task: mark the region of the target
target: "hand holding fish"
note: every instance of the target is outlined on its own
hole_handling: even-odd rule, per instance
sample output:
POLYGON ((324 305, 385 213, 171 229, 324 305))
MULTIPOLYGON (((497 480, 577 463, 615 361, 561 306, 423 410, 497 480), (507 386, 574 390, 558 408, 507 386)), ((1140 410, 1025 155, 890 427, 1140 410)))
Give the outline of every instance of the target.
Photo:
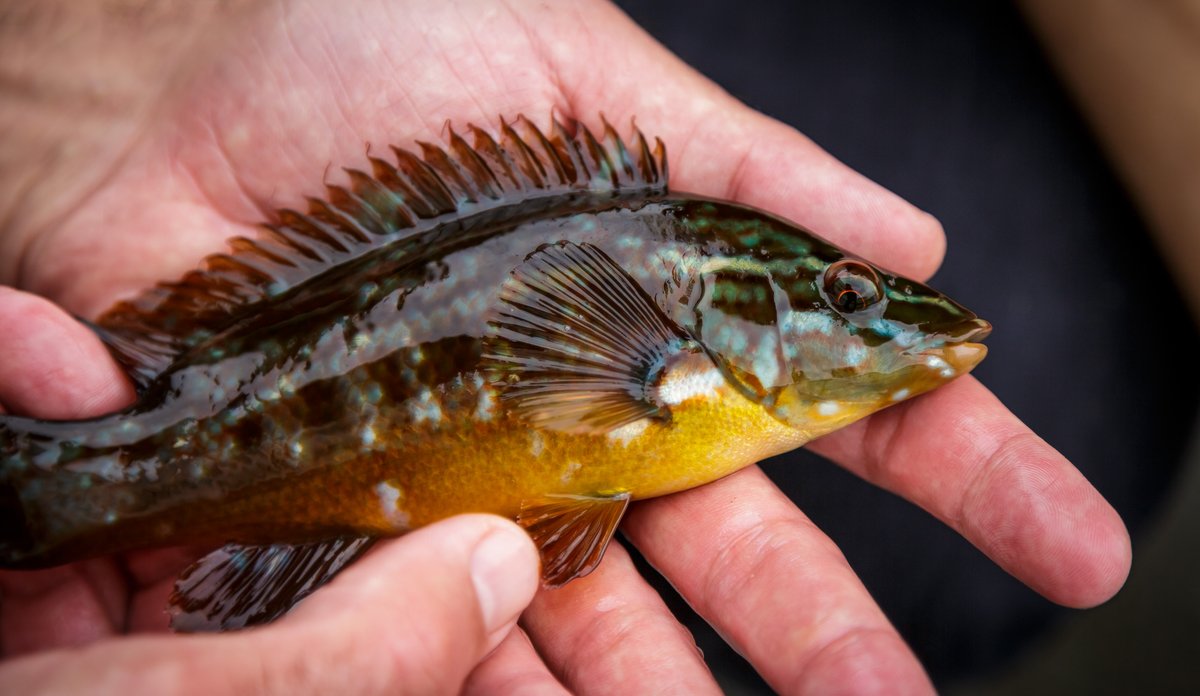
MULTIPOLYGON (((464 688, 485 693, 521 683, 582 692, 621 690, 716 692, 701 656, 616 541, 590 576, 537 595, 510 634, 511 612, 482 630, 467 560, 475 540, 512 525, 477 517, 433 524, 448 510, 487 510, 520 520, 542 547, 546 580, 567 580, 591 571, 631 497, 621 530, 780 692, 824 692, 837 685, 894 692, 929 690, 924 672, 832 543, 754 467, 738 466, 819 436, 812 448, 941 518, 1013 574, 1057 603, 1086 607, 1111 597, 1129 570, 1129 540, 1117 515, 1080 474, 969 376, 986 324, 920 282, 938 266, 945 241, 935 221, 840 164, 796 132, 746 108, 676 60, 608 4, 358 3, 354 13, 319 2, 237 4, 205 16, 159 16, 181 40, 156 44, 164 60, 137 63, 141 82, 129 90, 133 123, 83 122, 76 146, 50 159, 37 136, 19 144, 40 175, 0 199, 14 225, 0 241, 0 281, 23 289, 0 292, 0 405, 36 418, 9 449, 19 502, 26 510, 84 480, 98 488, 38 513, 54 542, 9 548, 13 564, 74 558, 80 548, 178 539, 182 519, 237 537, 241 547, 208 555, 175 588, 177 626, 230 628, 288 608, 232 609, 227 601, 277 602, 277 594, 227 596, 204 584, 237 577, 251 587, 275 566, 325 571, 285 599, 301 598, 380 537, 422 526, 399 541, 382 542, 291 613, 263 628, 227 636, 111 638, 161 628, 178 555, 135 551, 46 571, 4 573, 0 637, 9 653, 43 651, 105 639, 84 652, 46 652, 0 666, 0 679, 132 679, 151 690, 223 677, 241 689, 326 690, 452 690, 494 642, 506 640, 475 667, 464 688), (300 214, 298 194, 318 190, 323 165, 360 166, 363 143, 407 145, 415 140, 449 144, 374 164, 371 176, 356 171, 300 214), (116 300, 188 271, 234 236, 254 238, 263 217, 274 220, 274 245, 245 242, 186 283, 108 310, 116 300), (60 437, 74 420, 181 397, 196 385, 187 417, 157 426, 165 407, 135 407, 96 435, 60 437), (624 123, 633 116, 671 149, 669 194, 663 154, 638 137, 622 143, 593 113, 624 123), (135 478, 165 512, 151 526, 137 522, 123 485, 135 478), (307 365, 252 391, 248 408, 218 398, 283 365, 307 365), (770 211, 897 273, 877 268, 779 219, 716 198, 770 211), (554 535, 566 529, 601 535, 554 555, 554 535), (197 465, 177 474, 154 465, 164 448, 197 465), (539 123, 551 111, 583 121, 575 131, 539 123), (268 319, 238 324, 239 306, 268 307, 268 319), (293 661, 305 653, 355 658, 339 673, 333 660, 293 661), (224 380, 246 355, 256 361, 232 388, 224 380), (481 125, 470 145, 444 126, 481 125), (525 119, 487 134, 498 113, 525 119), (328 472, 370 471, 369 486, 328 472), (326 444, 350 431, 353 455, 326 444), (292 523, 265 528, 261 509, 292 523), (336 331, 304 333, 323 316, 336 331), (393 352, 353 362, 379 344, 393 352), (241 495, 196 500, 197 490, 241 495), (66 312, 98 321, 96 334, 66 312), (374 404, 405 403, 396 417, 374 404), (331 528, 360 534, 323 541, 331 528), (268 538, 286 526, 297 538, 268 538)), ((518 605, 531 562, 517 548, 509 584, 518 605)))

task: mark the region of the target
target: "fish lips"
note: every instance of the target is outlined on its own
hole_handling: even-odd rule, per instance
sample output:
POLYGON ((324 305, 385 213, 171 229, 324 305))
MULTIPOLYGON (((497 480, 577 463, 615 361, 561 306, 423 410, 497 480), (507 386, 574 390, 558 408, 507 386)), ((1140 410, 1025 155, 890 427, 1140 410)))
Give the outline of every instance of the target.
POLYGON ((916 351, 916 355, 924 359, 927 366, 940 372, 942 376, 948 379, 969 372, 985 358, 989 349, 981 342, 991 333, 993 326, 987 321, 976 317, 958 324, 953 331, 938 336, 938 346, 916 351))

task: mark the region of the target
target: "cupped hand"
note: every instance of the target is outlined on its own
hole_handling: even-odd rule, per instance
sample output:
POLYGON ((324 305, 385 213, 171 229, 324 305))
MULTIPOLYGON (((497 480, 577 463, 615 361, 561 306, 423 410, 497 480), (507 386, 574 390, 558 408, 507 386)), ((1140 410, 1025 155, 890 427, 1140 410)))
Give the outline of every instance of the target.
MULTIPOLYGON (((599 2, 422 2, 297 0, 278 4, 243 1, 187 23, 178 42, 165 42, 116 131, 90 127, 48 159, 33 137, 26 147, 41 163, 0 215, 12 223, 0 243, 0 281, 49 298, 71 313, 93 317, 119 297, 183 273, 234 235, 248 235, 271 208, 301 205, 303 194, 319 193, 327 165, 362 166, 365 147, 440 140, 446 122, 495 126, 498 117, 523 113, 542 126, 553 111, 595 126, 599 113, 661 137, 669 148, 672 189, 737 200, 788 218, 871 260, 918 279, 929 276, 940 262, 945 241, 937 222, 845 167, 798 133, 743 106, 675 58, 610 5, 599 2)), ((753 467, 714 484, 632 507, 624 533, 703 616, 781 692, 924 692, 931 688, 919 664, 830 540, 753 467)), ((812 447, 870 481, 909 499, 952 526, 1007 570, 1055 602, 1082 607, 1105 601, 1122 585, 1130 563, 1129 537, 1115 512, 1065 459, 1025 427, 978 382, 969 376, 822 439, 812 447)), ((362 560, 278 624, 237 636, 109 639, 78 653, 48 652, 2 669, 74 671, 88 685, 130 666, 115 654, 184 678, 229 654, 263 667, 264 685, 275 687, 270 636, 304 649, 313 662, 284 662, 316 691, 335 680, 352 685, 359 671, 330 666, 358 647, 399 667, 365 674, 371 687, 391 677, 414 693, 431 682, 436 649, 425 644, 411 658, 399 636, 415 630, 435 644, 461 635, 464 607, 435 606, 442 596, 420 582, 431 569, 403 549, 418 533, 362 560), (369 637, 382 623, 397 626, 376 646, 369 637), (194 662, 172 661, 172 644, 193 652, 194 662), (423 625, 403 623, 410 612, 432 611, 423 625), (337 604, 357 609, 333 618, 337 604)), ((593 692, 717 692, 717 688, 690 638, 615 543, 598 571, 557 591, 540 593, 516 629, 470 674, 467 691, 523 687, 593 692)), ((45 650, 120 633, 164 628, 165 584, 182 560, 159 553, 85 563, 35 576, 4 575, 3 638, 9 651, 45 650)), ((12 327, 0 349, 0 400, 8 409, 48 417, 80 417, 120 407, 132 397, 129 387, 96 339, 62 311, 23 292, 0 293, 0 325, 12 327)), ((476 615, 464 661, 475 660, 491 644, 476 615)))

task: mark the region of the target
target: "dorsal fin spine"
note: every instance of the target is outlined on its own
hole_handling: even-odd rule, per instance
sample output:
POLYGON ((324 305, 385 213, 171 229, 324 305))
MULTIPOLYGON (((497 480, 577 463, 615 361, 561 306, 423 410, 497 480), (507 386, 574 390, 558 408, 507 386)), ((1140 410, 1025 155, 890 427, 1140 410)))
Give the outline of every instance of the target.
POLYGON ((623 142, 612 125, 601 113, 601 118, 604 128, 603 150, 614 154, 617 161, 616 164, 625 175, 624 179, 630 181, 641 183, 631 160, 630 155, 623 142))
MULTIPOLYGON (((312 261, 323 262, 327 260, 319 251, 316 245, 305 239, 305 235, 286 223, 267 223, 261 226, 274 237, 276 241, 306 257, 312 261)), ((301 215, 294 211, 283 211, 287 214, 301 215)), ((303 261, 301 258, 296 261, 303 261)))
POLYGON ((360 170, 354 169, 345 169, 351 182, 351 192, 379 218, 386 231, 390 232, 414 226, 415 222, 410 210, 404 203, 403 198, 375 178, 360 170))
POLYGON ((640 172, 641 180, 645 182, 651 182, 658 178, 658 169, 656 161, 649 148, 647 141, 643 135, 639 130, 635 130, 636 147, 639 153, 637 164, 640 172))
POLYGON ((410 209, 416 218, 427 218, 435 216, 436 212, 429 202, 414 188, 409 180, 392 164, 379 158, 369 158, 374 176, 384 187, 392 191, 393 195, 398 198, 398 209, 410 209))
POLYGON ((408 150, 392 147, 393 151, 396 155, 399 175, 406 177, 410 185, 428 204, 437 216, 453 211, 456 207, 453 193, 429 165, 408 150))
POLYGON ((450 193, 451 200, 457 202, 478 202, 476 195, 472 190, 478 188, 467 181, 469 174, 442 149, 424 141, 418 141, 425 163, 430 167, 450 193))
POLYGON ((299 234, 302 242, 311 246, 316 253, 320 254, 323 248, 329 248, 335 251, 346 251, 337 240, 338 234, 326 225, 318 218, 312 214, 311 197, 308 214, 293 210, 288 210, 281 212, 278 226, 289 239, 299 234))
POLYGON ((585 162, 578 148, 578 142, 572 138, 562 123, 555 118, 553 122, 553 134, 550 140, 558 152, 561 162, 570 168, 569 175, 572 182, 579 183, 588 182, 590 178, 585 162))
POLYGON ((450 127, 450 148, 454 155, 452 160, 457 162, 470 174, 473 184, 486 197, 492 199, 500 198, 499 182, 478 153, 468 145, 465 140, 450 127))
POLYGON ((512 125, 502 121, 502 130, 504 137, 505 152, 513 151, 520 159, 514 162, 516 169, 527 179, 520 188, 533 188, 542 189, 547 187, 545 179, 546 171, 529 146, 516 132, 512 125))
POLYGON ((349 195, 343 188, 340 192, 330 192, 330 200, 308 197, 308 215, 319 222, 331 227, 330 234, 338 243, 342 251, 347 251, 355 245, 369 243, 370 239, 378 233, 359 220, 353 215, 342 209, 332 201, 335 197, 343 201, 343 205, 352 204, 345 199, 349 195))
POLYGON ((615 190, 618 186, 618 178, 615 168, 600 144, 589 130, 584 129, 582 133, 583 145, 585 149, 589 177, 596 178, 609 182, 615 190))

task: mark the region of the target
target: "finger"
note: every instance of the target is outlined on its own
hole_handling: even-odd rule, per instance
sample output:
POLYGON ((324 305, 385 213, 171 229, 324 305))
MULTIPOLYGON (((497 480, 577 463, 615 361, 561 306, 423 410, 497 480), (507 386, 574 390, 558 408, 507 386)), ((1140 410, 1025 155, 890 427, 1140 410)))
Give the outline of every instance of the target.
POLYGON ((759 207, 799 223, 846 248, 904 274, 924 279, 940 265, 945 246, 943 231, 935 219, 846 166, 792 128, 750 109, 676 57, 609 3, 589 4, 587 21, 580 21, 578 9, 564 7, 552 12, 539 9, 537 21, 526 34, 536 45, 536 52, 560 73, 557 82, 563 92, 560 106, 592 127, 599 126, 597 113, 603 112, 620 125, 634 117, 647 134, 660 136, 668 146, 672 189, 736 200, 759 207), (599 54, 581 60, 589 49, 599 54))
POLYGON ((462 691, 465 695, 516 694, 532 696, 550 696, 565 695, 570 693, 555 679, 533 647, 527 635, 517 626, 505 638, 498 647, 479 664, 467 679, 462 691))
POLYGON ((969 375, 919 398, 881 412, 811 444, 813 449, 839 462, 857 474, 912 501, 953 527, 1009 572, 1054 602, 1076 607, 1092 606, 1108 599, 1122 586, 1129 572, 1131 553, 1129 536, 1117 513, 1064 457, 1029 430, 981 384, 969 375))
POLYGON ((117 693, 162 693, 185 689, 198 693, 455 693, 475 664, 504 638, 536 591, 538 576, 537 553, 527 535, 514 525, 497 517, 474 515, 450 519, 381 545, 280 621, 260 629, 224 635, 195 635, 166 640, 151 637, 104 641, 71 654, 52 652, 13 661, 0 668, 0 682, 13 693, 71 693, 94 690, 117 693))
POLYGON ((641 504, 632 510, 625 525, 628 536, 684 597, 737 651, 747 658, 774 689, 782 693, 822 693, 842 691, 851 683, 858 693, 927 693, 933 690, 919 663, 866 591, 837 548, 754 466, 713 484, 641 504))
POLYGON ((5 340, 0 343, 0 404, 10 411, 46 419, 75 419, 117 410, 134 399, 131 386, 105 347, 90 330, 48 301, 35 295, 0 286, 0 325, 5 327, 5 340))
POLYGON ((592 574, 556 590, 541 591, 521 620, 546 663, 572 692, 585 694, 638 692, 691 694, 720 693, 689 632, 676 620, 657 593, 640 576, 625 550, 615 543, 607 549, 604 561, 592 574))

